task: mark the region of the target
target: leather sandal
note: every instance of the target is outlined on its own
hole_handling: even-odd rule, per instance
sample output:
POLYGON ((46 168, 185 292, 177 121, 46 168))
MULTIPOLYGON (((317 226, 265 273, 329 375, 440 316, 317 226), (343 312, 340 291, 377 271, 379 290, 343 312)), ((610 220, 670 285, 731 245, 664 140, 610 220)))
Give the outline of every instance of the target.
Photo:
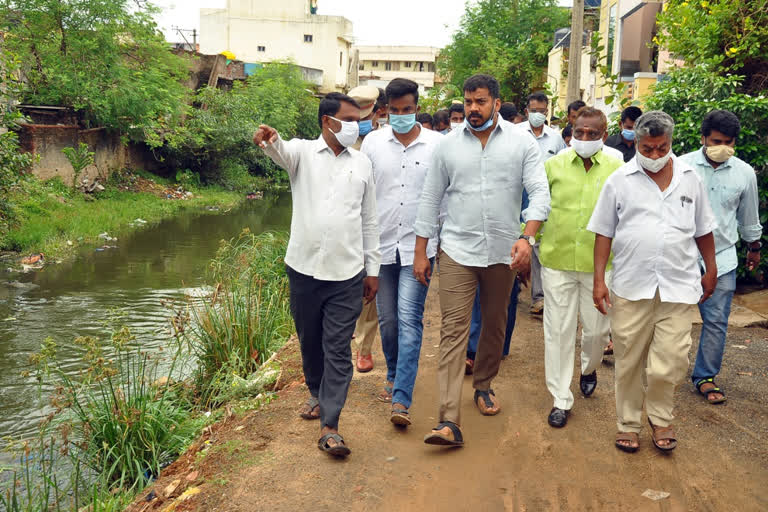
POLYGON ((633 453, 637 451, 639 447, 639 435, 634 432, 617 432, 615 440, 615 445, 618 449, 628 453, 633 453), (625 441, 638 444, 637 446, 628 446, 620 443, 620 441, 625 441))
POLYGON ((464 443, 461 431, 458 425, 449 421, 445 421, 438 424, 431 433, 425 436, 424 441, 426 444, 446 446, 462 446, 464 443), (449 438, 440 432, 436 432, 446 427, 450 428, 453 435, 453 439, 449 438))
POLYGON ((652 430, 652 440, 656 448, 664 452, 668 452, 673 450, 677 447, 677 442, 673 426, 671 425, 667 427, 660 427, 654 426, 649 417, 648 421, 652 430), (670 444, 664 445, 659 445, 657 441, 668 440, 670 444))
POLYGON ((496 411, 489 410, 495 406, 498 407, 491 398, 492 394, 495 398, 495 394, 491 388, 487 391, 475 390, 474 397, 474 401, 477 406, 478 410, 484 415, 488 416, 492 416, 497 415, 501 410, 500 406, 496 411), (481 407, 479 399, 481 399, 485 408, 481 407))

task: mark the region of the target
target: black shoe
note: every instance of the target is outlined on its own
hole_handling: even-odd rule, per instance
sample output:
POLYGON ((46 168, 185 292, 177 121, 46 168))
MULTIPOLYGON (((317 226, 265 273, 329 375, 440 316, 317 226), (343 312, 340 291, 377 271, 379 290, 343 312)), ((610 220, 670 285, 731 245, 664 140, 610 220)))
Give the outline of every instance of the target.
POLYGON ((550 426, 557 428, 561 428, 565 426, 570 412, 569 410, 565 410, 553 407, 548 417, 548 422, 550 426))
POLYGON ((597 384, 597 380, 596 371, 593 371, 590 375, 581 375, 580 380, 580 389, 582 393, 585 397, 588 397, 594 393, 597 384))

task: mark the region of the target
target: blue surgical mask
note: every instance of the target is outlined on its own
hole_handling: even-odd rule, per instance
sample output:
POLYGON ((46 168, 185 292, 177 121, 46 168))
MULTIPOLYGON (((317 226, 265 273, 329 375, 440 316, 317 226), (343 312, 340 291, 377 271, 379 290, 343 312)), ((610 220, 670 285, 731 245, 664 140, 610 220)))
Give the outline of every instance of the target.
POLYGON ((364 120, 358 122, 359 128, 359 134, 360 136, 364 136, 371 132, 373 130, 372 121, 373 120, 364 120))
POLYGON ((493 113, 485 123, 479 127, 475 127, 470 124, 469 118, 465 118, 465 122, 466 126, 470 128, 471 130, 479 132, 484 131, 491 127, 494 121, 495 115, 495 109, 493 113))
POLYGON ((635 133, 634 130, 624 129, 622 129, 621 133, 622 137, 626 140, 632 141, 635 137, 635 133))
POLYGON ((389 116, 389 123, 392 128, 396 133, 403 134, 410 132, 416 123, 416 113, 399 115, 391 114, 389 116))

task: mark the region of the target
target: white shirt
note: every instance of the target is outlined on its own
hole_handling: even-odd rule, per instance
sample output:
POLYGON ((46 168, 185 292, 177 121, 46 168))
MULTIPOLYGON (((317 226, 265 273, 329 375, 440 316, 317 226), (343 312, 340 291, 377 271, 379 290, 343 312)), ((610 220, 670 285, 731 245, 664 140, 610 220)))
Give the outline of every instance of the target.
POLYGON ((689 165, 673 156, 673 177, 669 186, 662 192, 656 184, 640 167, 635 157, 615 171, 606 181, 588 225, 588 230, 612 239, 613 260, 612 291, 626 300, 652 299, 658 290, 662 302, 696 304, 702 296, 701 275, 697 261, 699 254, 695 239, 711 232, 716 228, 716 221, 702 181, 689 165))
MULTIPOLYGON (((623 153, 617 149, 607 146, 603 145, 601 149, 604 154, 611 156, 618 159, 623 162, 624 158, 623 153)), ((558 154, 561 154, 573 148, 568 146, 561 150, 560 150, 558 154)))
MULTIPOLYGON (((372 132, 365 137, 361 150, 371 160, 376 188, 376 195, 382 258, 382 264, 395 264, 398 251, 401 266, 413 265, 415 241, 414 225, 425 178, 431 163, 433 152, 438 142, 442 141, 443 135, 422 127, 418 136, 407 148, 396 138, 391 125, 372 132)), ((437 238, 428 240, 427 255, 430 259, 437 253, 437 238)))
POLYGON ((542 125, 543 129, 541 135, 537 136, 534 134, 533 130, 528 121, 524 121, 516 126, 529 132, 536 140, 539 146, 541 153, 542 162, 559 153, 563 149, 567 147, 561 135, 560 131, 547 125, 542 125))
POLYGON ((319 280, 342 281, 354 277, 364 268, 368 276, 378 276, 380 263, 379 239, 376 209, 376 195, 370 160, 357 150, 347 148, 336 157, 321 136, 315 140, 293 139, 287 142, 280 139, 265 148, 264 152, 279 166, 289 173, 293 204, 290 237, 285 259, 286 264, 298 272, 319 280))

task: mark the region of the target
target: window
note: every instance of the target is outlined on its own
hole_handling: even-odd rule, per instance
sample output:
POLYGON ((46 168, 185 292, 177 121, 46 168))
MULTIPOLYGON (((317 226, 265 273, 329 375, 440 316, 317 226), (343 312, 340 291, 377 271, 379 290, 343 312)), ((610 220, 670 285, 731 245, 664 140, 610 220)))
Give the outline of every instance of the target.
POLYGON ((379 66, 379 62, 377 61, 372 61, 372 67, 376 68, 377 67, 379 66))
POLYGON ((257 49, 258 52, 265 52, 266 50, 265 46, 258 46, 257 49))
POLYGON ((305 43, 309 43, 313 42, 313 35, 311 34, 304 34, 304 41, 305 43))
POLYGON ((390 62, 385 62, 385 70, 390 71, 391 71, 392 67, 392 63, 390 62))
POLYGON ((428 72, 435 72, 435 64, 431 62, 429 63, 428 64, 428 72))
POLYGON ((365 64, 361 63, 359 65, 359 70, 362 71, 364 70, 364 65, 365 64))
POLYGON ((410 68, 411 66, 411 62, 407 61, 404 63, 406 68, 410 68))
POLYGON ((614 48, 616 39, 617 13, 617 5, 613 5, 609 11, 608 30, 607 55, 606 64, 610 73, 614 72, 613 66, 614 48))
POLYGON ((343 66, 343 52, 340 52, 339 57, 339 65, 340 67, 343 66))
POLYGON ((419 64, 418 62, 419 71, 422 72, 424 71, 424 62, 420 62, 419 64))

